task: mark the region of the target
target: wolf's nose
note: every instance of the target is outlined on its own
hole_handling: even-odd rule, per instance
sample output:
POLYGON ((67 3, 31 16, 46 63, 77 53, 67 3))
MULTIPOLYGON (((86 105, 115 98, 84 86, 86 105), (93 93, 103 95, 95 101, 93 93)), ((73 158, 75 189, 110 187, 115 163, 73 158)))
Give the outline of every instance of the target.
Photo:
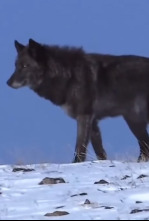
POLYGON ((8 83, 6 84, 10 86, 10 79, 5 83, 8 83))
POLYGON ((11 86, 11 80, 9 78, 7 82, 6 82, 8 86, 11 86))

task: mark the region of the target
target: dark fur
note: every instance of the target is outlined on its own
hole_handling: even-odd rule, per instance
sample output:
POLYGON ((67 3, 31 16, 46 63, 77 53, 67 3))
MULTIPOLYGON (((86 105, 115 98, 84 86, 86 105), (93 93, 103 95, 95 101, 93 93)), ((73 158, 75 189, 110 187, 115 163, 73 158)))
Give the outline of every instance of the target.
POLYGON ((51 46, 42 45, 30 39, 28 45, 24 46, 15 40, 15 46, 18 52, 18 56, 16 62, 16 69, 14 73, 7 82, 10 87, 17 88, 24 86, 28 86, 36 92, 37 94, 66 109, 68 115, 77 120, 77 133, 76 148, 74 162, 84 161, 86 156, 86 151, 88 143, 90 139, 98 159, 106 159, 106 154, 103 148, 101 136, 97 123, 97 121, 106 117, 112 117, 120 115, 124 118, 132 132, 138 140, 140 147, 140 155, 138 161, 149 161, 149 137, 147 131, 147 126, 149 119, 149 59, 144 57, 136 56, 118 56, 95 54, 87 54, 82 49, 65 47, 51 46))

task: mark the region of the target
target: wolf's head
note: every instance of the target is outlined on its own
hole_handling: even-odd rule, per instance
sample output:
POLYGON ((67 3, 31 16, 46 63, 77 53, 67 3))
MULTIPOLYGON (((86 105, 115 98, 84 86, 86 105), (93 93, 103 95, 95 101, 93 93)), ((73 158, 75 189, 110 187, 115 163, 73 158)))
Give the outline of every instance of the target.
POLYGON ((19 88, 24 86, 28 86, 31 88, 35 88, 39 86, 42 82, 43 77, 44 73, 44 69, 45 65, 44 66, 45 61, 44 56, 43 46, 31 39, 30 38, 29 43, 27 46, 25 46, 21 44, 17 41, 14 42, 18 55, 15 64, 15 71, 7 82, 8 85, 13 88, 19 88))

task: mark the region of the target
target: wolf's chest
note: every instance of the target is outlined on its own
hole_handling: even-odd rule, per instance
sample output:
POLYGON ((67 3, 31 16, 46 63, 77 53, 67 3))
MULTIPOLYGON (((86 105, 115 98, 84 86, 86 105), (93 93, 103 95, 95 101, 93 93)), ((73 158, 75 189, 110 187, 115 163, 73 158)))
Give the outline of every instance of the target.
POLYGON ((61 109, 64 110, 65 113, 69 116, 73 118, 77 118, 75 116, 75 110, 74 112, 72 106, 67 104, 64 104, 59 107, 63 108, 61 109))

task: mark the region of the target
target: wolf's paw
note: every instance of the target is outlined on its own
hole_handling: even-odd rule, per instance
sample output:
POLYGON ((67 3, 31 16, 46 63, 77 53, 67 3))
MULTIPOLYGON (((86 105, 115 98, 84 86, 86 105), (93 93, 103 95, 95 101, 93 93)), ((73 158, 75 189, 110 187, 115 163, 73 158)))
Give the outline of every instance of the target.
POLYGON ((141 153, 139 157, 137 162, 148 162, 149 160, 149 153, 147 154, 141 153))

